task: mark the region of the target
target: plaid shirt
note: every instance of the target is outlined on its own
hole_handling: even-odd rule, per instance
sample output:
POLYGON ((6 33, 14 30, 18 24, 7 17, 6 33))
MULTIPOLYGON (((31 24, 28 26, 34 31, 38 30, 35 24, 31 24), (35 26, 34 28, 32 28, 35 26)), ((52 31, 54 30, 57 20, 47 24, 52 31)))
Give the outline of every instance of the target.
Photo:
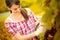
MULTIPOLYGON (((30 10, 28 10, 29 16, 28 14, 29 19, 26 23, 26 20, 24 20, 20 22, 9 22, 5 23, 7 29, 10 34, 14 36, 17 31, 20 31, 18 32, 22 35, 26 35, 30 33, 35 31, 36 26, 35 23, 37 20, 32 11, 30 10)), ((29 40, 36 40, 36 38, 34 37, 29 40)))

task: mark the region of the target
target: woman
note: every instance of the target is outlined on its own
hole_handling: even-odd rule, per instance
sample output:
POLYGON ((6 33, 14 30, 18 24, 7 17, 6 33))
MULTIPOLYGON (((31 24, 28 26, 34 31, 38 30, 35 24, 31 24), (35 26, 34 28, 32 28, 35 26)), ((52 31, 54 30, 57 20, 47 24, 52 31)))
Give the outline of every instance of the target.
POLYGON ((29 9, 28 8, 21 8, 21 6, 20 6, 20 1, 19 0, 6 0, 6 4, 11 13, 11 14, 6 20, 5 23, 6 28, 7 28, 8 32, 13 36, 14 40, 38 40, 35 38, 35 36, 38 36, 42 32, 43 29, 43 27, 40 27, 38 28, 36 26, 37 25, 37 20, 36 17, 33 15, 33 12, 29 9), (35 29, 37 30, 35 31, 35 29), (36 29, 37 28, 37 29, 36 29))

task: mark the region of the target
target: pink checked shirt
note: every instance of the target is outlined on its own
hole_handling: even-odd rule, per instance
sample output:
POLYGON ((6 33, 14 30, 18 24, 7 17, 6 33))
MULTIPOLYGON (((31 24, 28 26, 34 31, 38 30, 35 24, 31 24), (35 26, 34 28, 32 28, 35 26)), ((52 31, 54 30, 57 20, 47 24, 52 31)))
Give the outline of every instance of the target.
MULTIPOLYGON (((17 31, 20 31, 18 32, 22 35, 26 35, 35 31, 36 26, 35 23, 37 20, 33 13, 30 9, 26 8, 29 14, 28 15, 29 19, 26 23, 26 20, 24 20, 20 22, 6 22, 5 24, 7 29, 10 34, 14 36, 17 31)), ((36 40, 36 38, 34 37, 30 39, 28 40, 36 40)), ((10 20, 12 20, 11 18, 10 20)))

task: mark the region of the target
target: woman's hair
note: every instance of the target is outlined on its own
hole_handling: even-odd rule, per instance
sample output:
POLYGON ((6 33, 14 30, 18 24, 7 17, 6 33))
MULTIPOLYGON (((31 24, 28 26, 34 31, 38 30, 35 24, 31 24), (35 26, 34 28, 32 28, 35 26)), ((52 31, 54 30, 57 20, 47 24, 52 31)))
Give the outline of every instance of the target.
MULTIPOLYGON (((9 7, 10 8, 13 4, 20 5, 20 0, 6 0, 6 4, 8 8, 9 7)), ((20 8, 21 12, 21 13, 26 20, 28 20, 29 19, 27 13, 26 9, 22 8, 20 8)), ((11 9, 10 12, 12 13, 11 9)))

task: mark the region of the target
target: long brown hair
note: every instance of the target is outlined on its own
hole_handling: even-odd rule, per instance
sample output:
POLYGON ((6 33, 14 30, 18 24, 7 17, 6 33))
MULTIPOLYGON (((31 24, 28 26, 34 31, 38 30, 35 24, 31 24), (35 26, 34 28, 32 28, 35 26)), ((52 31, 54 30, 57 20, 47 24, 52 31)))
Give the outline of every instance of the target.
POLYGON ((21 13, 26 20, 28 20, 29 19, 27 13, 26 9, 22 8, 20 9, 21 13))
MULTIPOLYGON (((13 4, 20 5, 20 0, 6 0, 6 5, 10 8, 13 4)), ((28 20, 29 19, 27 13, 26 9, 22 8, 20 9, 21 11, 21 13, 26 20, 28 20)), ((10 12, 12 13, 11 9, 10 12)))

